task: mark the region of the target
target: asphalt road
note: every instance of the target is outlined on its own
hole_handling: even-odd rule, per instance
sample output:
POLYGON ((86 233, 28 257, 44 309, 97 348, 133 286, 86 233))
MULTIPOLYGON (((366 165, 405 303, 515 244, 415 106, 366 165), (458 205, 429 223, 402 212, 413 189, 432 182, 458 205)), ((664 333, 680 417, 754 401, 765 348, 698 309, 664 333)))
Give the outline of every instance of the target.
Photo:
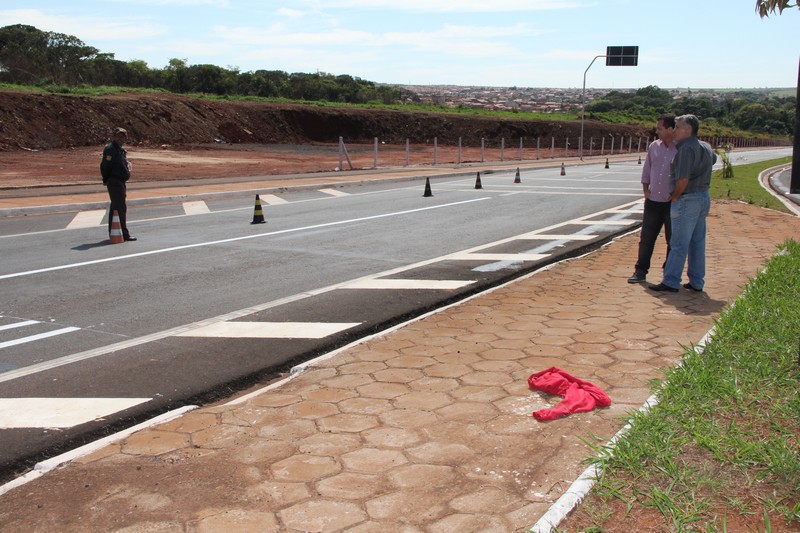
MULTIPOLYGON (((474 177, 432 180, 433 197, 424 197, 420 182, 297 191, 262 198, 266 224, 252 224, 252 196, 209 202, 138 207, 129 213, 129 228, 140 241, 107 247, 102 213, 89 212, 10 218, 0 221, 0 239, 4 250, 0 273, 0 472, 5 477, 13 470, 182 405, 212 401, 287 371, 291 366, 570 255, 581 253, 639 224, 641 166, 632 162, 571 168, 565 177, 553 169, 530 171, 516 184, 512 172, 482 173, 480 190, 474 177)), ((748 152, 736 156, 751 159, 759 156, 748 152)))

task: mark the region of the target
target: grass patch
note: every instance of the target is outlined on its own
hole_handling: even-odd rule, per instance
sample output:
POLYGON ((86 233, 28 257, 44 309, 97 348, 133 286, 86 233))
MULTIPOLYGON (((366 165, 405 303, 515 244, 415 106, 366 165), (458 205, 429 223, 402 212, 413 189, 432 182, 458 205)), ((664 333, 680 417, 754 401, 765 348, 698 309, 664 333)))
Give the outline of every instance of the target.
POLYGON ((772 160, 742 165, 734 165, 734 178, 723 179, 721 170, 714 171, 709 191, 712 198, 739 200, 754 205, 784 212, 790 212, 779 200, 767 192, 758 182, 758 174, 768 168, 791 162, 792 157, 785 157, 772 160))
POLYGON ((604 471, 588 500, 576 511, 575 519, 585 531, 614 530, 624 524, 635 529, 646 524, 646 531, 800 531, 800 274, 800 243, 790 240, 784 243, 759 275, 750 281, 735 305, 720 316, 712 339, 701 353, 687 348, 681 367, 667 371, 665 384, 657 392, 660 402, 647 413, 635 413, 630 431, 619 441, 612 455, 602 448, 596 462, 604 471))

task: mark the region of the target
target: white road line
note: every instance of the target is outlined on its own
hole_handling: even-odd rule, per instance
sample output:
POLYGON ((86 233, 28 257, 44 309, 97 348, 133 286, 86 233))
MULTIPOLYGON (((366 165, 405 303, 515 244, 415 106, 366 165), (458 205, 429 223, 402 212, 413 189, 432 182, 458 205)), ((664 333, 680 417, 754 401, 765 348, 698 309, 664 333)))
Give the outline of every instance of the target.
POLYGON ((189 215, 206 214, 211 213, 207 205, 204 201, 188 201, 182 203, 185 215, 189 215))
POLYGON ((597 225, 601 226, 604 225, 621 226, 639 223, 641 221, 633 220, 622 219, 618 220, 577 220, 570 222, 570 224, 581 225, 597 225))
POLYGON ((451 290, 460 288, 471 284, 475 282, 474 280, 436 280, 414 279, 384 279, 369 279, 361 280, 346 284, 339 288, 346 289, 375 289, 380 290, 387 289, 391 290, 400 289, 405 289, 412 290, 416 289, 429 290, 451 290))
POLYGON ((219 322, 181 333, 175 336, 182 337, 242 338, 273 338, 292 339, 296 338, 309 339, 320 339, 359 325, 361 323, 330 323, 308 322, 259 322, 228 321, 219 322))
POLYGON ((205 242, 197 243, 118 256, 45 268, 22 272, 0 275, 0 280, 9 279, 43 273, 122 260, 183 250, 229 243, 272 236, 341 225, 397 216, 403 216, 413 213, 461 205, 491 199, 489 196, 480 198, 426 207, 357 218, 283 230, 205 242))
POLYGON ((18 345, 67 333, 79 330, 81 328, 73 327, 69 327, 60 329, 17 339, 0 343, 0 349, 18 345))
POLYGON ((151 400, 151 398, 0 398, 0 429, 23 428, 69 428, 84 423, 103 418, 109 415, 151 400))
POLYGON ((339 190, 327 188, 323 188, 325 189, 319 189, 319 193, 320 192, 333 196, 349 196, 350 194, 339 190))
POLYGON ((264 195, 260 195, 260 198, 264 204, 265 203, 269 205, 274 205, 285 204, 290 203, 286 200, 278 196, 270 194, 266 194, 264 195))
POLYGON ((104 210, 91 210, 78 212, 72 220, 67 226, 66 229, 76 229, 94 227, 100 226, 107 211, 103 209, 104 210))
POLYGON ((548 234, 530 233, 518 237, 519 239, 530 240, 590 240, 598 236, 589 234, 585 235, 581 234, 548 234))
POLYGON ((21 327, 32 325, 41 323, 38 321, 32 320, 29 320, 0 326, 0 331, 8 330, 16 328, 21 327))
POLYGON ((489 253, 467 252, 461 252, 447 256, 443 259, 464 260, 497 261, 538 261, 548 256, 548 254, 541 254, 519 253, 518 254, 510 253, 506 254, 502 253, 489 253))

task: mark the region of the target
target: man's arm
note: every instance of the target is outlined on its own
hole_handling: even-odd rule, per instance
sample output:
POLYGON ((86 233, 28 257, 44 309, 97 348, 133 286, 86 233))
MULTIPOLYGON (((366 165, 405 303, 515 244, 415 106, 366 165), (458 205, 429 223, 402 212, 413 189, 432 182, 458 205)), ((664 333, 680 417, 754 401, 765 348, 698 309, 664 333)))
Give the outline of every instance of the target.
POLYGON ((681 196, 687 187, 688 185, 689 179, 688 177, 684 177, 678 179, 675 185, 675 188, 673 192, 671 197, 671 201, 677 201, 681 196))

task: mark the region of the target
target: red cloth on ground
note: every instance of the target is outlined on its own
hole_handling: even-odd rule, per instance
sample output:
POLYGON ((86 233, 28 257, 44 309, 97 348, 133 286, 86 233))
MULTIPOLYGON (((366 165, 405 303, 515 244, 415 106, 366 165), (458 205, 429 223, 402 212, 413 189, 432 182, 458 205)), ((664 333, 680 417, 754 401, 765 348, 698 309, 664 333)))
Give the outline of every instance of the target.
POLYGON ((593 384, 575 377, 556 367, 551 368, 532 374, 528 380, 529 388, 560 396, 564 398, 558 405, 552 408, 539 410, 533 413, 533 417, 540 421, 553 420, 572 413, 590 411, 597 407, 606 407, 611 404, 611 399, 600 388, 593 384))

